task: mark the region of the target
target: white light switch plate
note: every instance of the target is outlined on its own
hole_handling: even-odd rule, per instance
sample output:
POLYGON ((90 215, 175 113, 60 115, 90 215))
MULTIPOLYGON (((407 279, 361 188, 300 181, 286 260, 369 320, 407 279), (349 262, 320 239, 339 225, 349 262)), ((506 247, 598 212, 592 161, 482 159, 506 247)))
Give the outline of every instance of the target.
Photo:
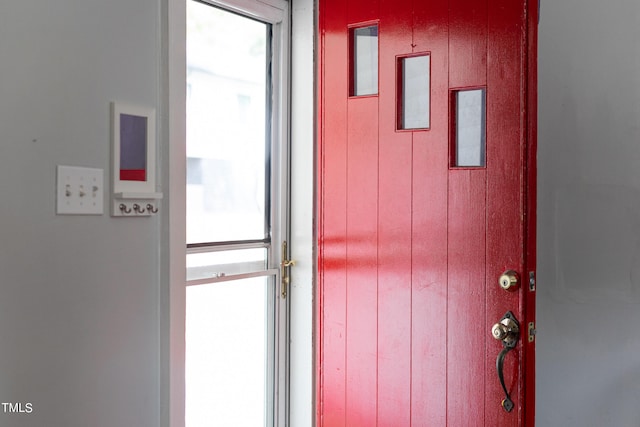
POLYGON ((57 204, 56 213, 62 215, 66 214, 87 215, 103 215, 104 175, 104 169, 64 166, 59 165, 57 168, 57 204))

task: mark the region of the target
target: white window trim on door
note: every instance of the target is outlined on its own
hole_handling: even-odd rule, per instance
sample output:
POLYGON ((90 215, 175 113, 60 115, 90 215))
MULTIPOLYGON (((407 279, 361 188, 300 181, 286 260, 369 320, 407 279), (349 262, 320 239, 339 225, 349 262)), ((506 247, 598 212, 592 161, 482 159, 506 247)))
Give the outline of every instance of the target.
MULTIPOLYGON (((292 162, 291 179, 291 257, 298 262, 293 270, 289 299, 291 305, 290 332, 290 390, 289 425, 299 427, 313 426, 314 420, 313 307, 315 263, 314 208, 314 71, 315 0, 297 0, 289 2, 278 0, 234 0, 229 2, 210 1, 210 3, 275 24, 281 22, 278 34, 274 25, 274 36, 281 44, 283 54, 273 68, 285 73, 291 71, 292 79, 284 82, 281 93, 274 93, 274 107, 287 111, 291 99, 291 130, 287 122, 287 114, 281 114, 282 120, 274 124, 274 131, 286 136, 290 132, 294 147, 290 154, 292 162), (291 51, 286 43, 289 39, 289 6, 294 24, 291 51), (289 52, 296 58, 289 69, 289 52), (292 86, 290 98, 286 90, 292 86)), ((186 224, 186 150, 185 145, 186 123, 184 115, 186 100, 186 0, 164 0, 163 29, 164 58, 163 95, 163 115, 166 119, 160 126, 163 133, 163 152, 168 154, 164 162, 163 179, 169 191, 163 225, 163 234, 169 241, 163 245, 166 263, 161 272, 165 289, 161 303, 162 342, 161 349, 161 411, 159 415, 162 427, 183 427, 185 420, 184 396, 185 338, 186 240, 186 229, 175 224, 186 224)), ((277 425, 287 425, 284 418, 277 425)))

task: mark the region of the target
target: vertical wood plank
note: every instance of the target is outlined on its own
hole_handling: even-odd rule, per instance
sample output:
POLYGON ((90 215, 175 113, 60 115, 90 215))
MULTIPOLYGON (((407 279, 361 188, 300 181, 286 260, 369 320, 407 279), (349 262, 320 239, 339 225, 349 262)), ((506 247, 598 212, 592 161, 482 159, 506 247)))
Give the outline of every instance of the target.
POLYGON ((411 132, 396 132, 397 92, 396 55, 411 52, 411 0, 380 0, 380 35, 379 154, 378 281, 378 426, 410 426, 411 420, 411 288, 412 146, 411 132))
MULTIPOLYGON (((486 170, 463 170, 451 170, 449 178, 448 249, 449 253, 448 336, 448 356, 447 401, 448 425, 485 426, 484 401, 482 392, 485 388, 485 359, 478 356, 486 353, 485 342, 489 332, 483 328, 486 310, 484 302, 485 296, 485 258, 486 236, 485 216, 486 202, 486 170)), ((488 420, 487 426, 493 424, 488 420)))
POLYGON ((320 172, 322 185, 321 218, 322 223, 319 235, 320 257, 319 261, 321 294, 320 309, 321 316, 320 385, 320 425, 333 426, 346 426, 346 364, 345 360, 346 346, 346 294, 347 224, 346 220, 347 202, 346 180, 347 176, 347 80, 344 72, 347 67, 347 39, 346 6, 341 0, 327 0, 322 2, 321 16, 323 21, 322 44, 322 78, 321 107, 322 127, 320 172))
POLYGON ((511 310, 522 323, 521 337, 517 348, 506 356, 504 373, 506 383, 516 407, 510 414, 506 412, 499 406, 504 394, 499 384, 495 370, 495 359, 502 346, 496 340, 489 340, 487 348, 487 387, 485 392, 487 417, 493 420, 496 427, 517 426, 523 414, 520 383, 522 376, 521 354, 523 346, 527 345, 522 303, 526 285, 517 292, 507 294, 497 286, 497 279, 504 270, 511 269, 518 271, 526 284, 526 273, 524 269, 524 186, 525 130, 523 125, 526 121, 525 74, 526 47, 525 1, 491 0, 489 7, 488 23, 489 31, 487 70, 487 188, 488 192, 487 207, 488 226, 487 235, 487 298, 488 306, 486 329, 501 318, 507 310, 511 310))
MULTIPOLYGON (((487 173, 485 169, 452 168, 449 177, 449 237, 448 368, 447 403, 448 421, 449 425, 493 426, 493 420, 486 418, 484 396, 487 364, 485 358, 478 355, 485 354, 489 330, 485 329, 486 309, 485 292, 487 288, 486 277, 486 201, 487 195, 486 180, 487 173)), ((449 47, 450 60, 449 79, 449 88, 460 88, 486 85, 487 41, 487 22, 488 0, 450 0, 449 47)), ((453 121, 455 112, 450 111, 449 124, 453 121)), ((455 149, 453 141, 451 149, 455 149)))
POLYGON ((447 1, 431 2, 414 1, 413 52, 429 52, 431 68, 431 130, 413 132, 412 224, 412 425, 417 426, 443 427, 447 425, 446 412, 447 388, 447 257, 448 141, 448 20, 449 6, 447 1))
POLYGON ((463 87, 483 85, 486 83, 487 21, 487 15, 488 11, 487 0, 449 0, 450 8, 450 20, 449 24, 450 38, 449 58, 450 64, 450 87, 463 87))
MULTIPOLYGON (((376 425, 377 408, 377 265, 378 179, 378 96, 349 98, 347 110, 348 136, 347 191, 347 336, 346 359, 347 375, 346 426, 376 425)), ((347 0, 347 21, 349 25, 379 18, 378 0, 347 0)))
POLYGON ((379 11, 379 0, 344 0, 347 5, 348 20, 350 25, 368 21, 376 20, 380 18, 379 11))
POLYGON ((378 130, 377 121, 378 97, 351 98, 348 103, 347 230, 347 350, 346 358, 347 370, 347 405, 346 422, 347 426, 363 426, 376 425, 377 376, 377 258, 378 196, 377 192, 378 174, 378 130))

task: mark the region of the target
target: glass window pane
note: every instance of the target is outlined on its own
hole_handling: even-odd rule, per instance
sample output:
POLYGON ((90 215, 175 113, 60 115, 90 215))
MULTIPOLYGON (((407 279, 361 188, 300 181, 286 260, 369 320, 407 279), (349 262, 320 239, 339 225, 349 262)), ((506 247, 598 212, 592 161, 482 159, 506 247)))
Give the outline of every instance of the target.
POLYGON ((191 0, 188 4, 187 44, 187 243, 197 243, 264 239, 268 234, 265 218, 269 210, 266 174, 268 170, 267 94, 269 89, 267 67, 269 25, 191 0))
POLYGON ((352 60, 353 86, 350 94, 356 96, 378 94, 378 26, 370 26, 368 27, 356 28, 352 30, 352 39, 353 51, 352 60))
POLYGON ((473 90, 463 90, 455 92, 455 98, 456 124, 455 128, 456 156, 456 162, 455 166, 466 167, 480 167, 485 166, 486 148, 486 114, 485 89, 475 89, 473 90))
POLYGON ((270 343, 273 320, 266 308, 273 290, 273 278, 256 278, 187 287, 186 314, 186 409, 186 427, 228 426, 241 427, 264 426, 269 398, 266 392, 272 370, 267 362, 270 343))
POLYGON ((419 56, 402 58, 400 66, 402 82, 402 96, 401 103, 402 109, 400 129, 426 129, 430 127, 430 55, 419 56))
POLYGON ((187 280, 197 280, 235 275, 263 271, 267 268, 267 250, 263 248, 258 248, 254 249, 228 250, 215 252, 193 253, 187 254, 186 260, 187 272, 187 280))

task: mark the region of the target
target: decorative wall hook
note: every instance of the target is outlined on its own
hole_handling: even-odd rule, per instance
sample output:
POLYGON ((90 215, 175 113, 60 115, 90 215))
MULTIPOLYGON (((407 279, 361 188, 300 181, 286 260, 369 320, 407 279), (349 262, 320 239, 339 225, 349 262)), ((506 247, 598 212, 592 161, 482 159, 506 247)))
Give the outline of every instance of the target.
POLYGON ((151 197, 145 194, 140 194, 134 193, 130 194, 126 193, 120 194, 118 193, 114 195, 112 215, 122 217, 150 217, 159 212, 159 202, 154 200, 160 199, 162 195, 151 197))
POLYGON ((139 214, 143 214, 145 212, 145 208, 144 208, 137 203, 136 202, 133 206, 133 210, 137 213, 139 214))

